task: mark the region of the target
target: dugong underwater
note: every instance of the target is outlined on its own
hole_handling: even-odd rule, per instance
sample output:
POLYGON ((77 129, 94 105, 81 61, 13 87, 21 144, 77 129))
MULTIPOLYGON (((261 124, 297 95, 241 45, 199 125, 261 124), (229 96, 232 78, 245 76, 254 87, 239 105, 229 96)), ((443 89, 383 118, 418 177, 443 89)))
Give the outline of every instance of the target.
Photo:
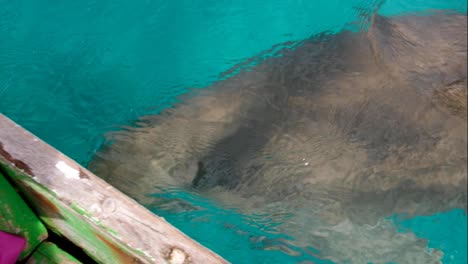
POLYGON ((153 203, 149 195, 162 188, 177 187, 191 189, 228 207, 234 207, 245 213, 274 212, 277 216, 288 215, 279 229, 294 238, 294 246, 301 248, 313 247, 321 253, 310 253, 337 262, 365 263, 370 262, 439 263, 443 253, 437 250, 427 251, 427 243, 411 233, 401 233, 385 218, 397 214, 409 216, 426 215, 458 208, 467 208, 467 15, 435 11, 429 15, 410 15, 390 17, 373 15, 368 29, 356 32, 346 30, 336 34, 322 34, 252 59, 254 66, 234 68, 229 76, 204 89, 195 90, 182 98, 175 106, 159 114, 141 117, 136 126, 111 134, 108 143, 96 155, 89 168, 95 173, 144 205, 153 203))

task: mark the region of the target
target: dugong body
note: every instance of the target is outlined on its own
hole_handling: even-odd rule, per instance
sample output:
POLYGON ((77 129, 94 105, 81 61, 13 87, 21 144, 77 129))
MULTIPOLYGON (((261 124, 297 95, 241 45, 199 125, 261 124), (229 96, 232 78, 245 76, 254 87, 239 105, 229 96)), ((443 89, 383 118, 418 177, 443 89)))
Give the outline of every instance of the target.
POLYGON ((334 35, 320 35, 304 41, 292 48, 286 48, 231 77, 191 94, 174 107, 159 115, 141 117, 138 126, 112 135, 112 144, 103 148, 89 167, 98 175, 143 204, 151 203, 146 195, 155 192, 155 186, 164 187, 174 186, 192 188, 223 203, 243 209, 247 212, 268 211, 270 207, 294 213, 294 221, 284 225, 284 231, 292 235, 304 247, 310 245, 320 250, 323 256, 338 261, 401 261, 416 260, 430 262, 440 258, 440 253, 424 253, 425 244, 410 234, 398 234, 388 224, 382 224, 384 231, 370 230, 364 226, 380 223, 383 218, 395 214, 419 215, 457 208, 466 208, 467 160, 467 67, 467 15, 440 13, 428 16, 374 17, 367 32, 344 32, 334 35), (386 249, 383 253, 359 245, 369 243, 386 249))

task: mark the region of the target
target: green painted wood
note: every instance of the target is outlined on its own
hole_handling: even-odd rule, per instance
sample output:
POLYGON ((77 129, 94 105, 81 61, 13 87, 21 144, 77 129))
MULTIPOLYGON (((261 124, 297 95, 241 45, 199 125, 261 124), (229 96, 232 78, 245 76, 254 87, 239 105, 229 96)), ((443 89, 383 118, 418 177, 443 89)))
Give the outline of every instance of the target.
POLYGON ((0 172, 0 230, 4 231, 24 237, 27 241, 26 246, 19 258, 22 259, 29 255, 42 241, 46 239, 48 235, 46 229, 37 216, 32 211, 16 191, 0 172))
POLYGON ((62 203, 54 193, 21 174, 7 168, 8 174, 15 182, 20 190, 33 205, 41 220, 46 224, 47 228, 58 234, 64 235, 75 244, 81 247, 88 255, 99 263, 143 263, 145 262, 133 256, 132 249, 116 243, 115 239, 111 237, 96 224, 89 221, 87 212, 74 204, 69 205, 62 203))
POLYGON ((4 116, 0 114, 0 167, 20 191, 37 214, 49 229, 65 237, 79 247, 98 263, 161 263, 178 264, 201 263, 228 263, 219 256, 182 233, 163 219, 157 216, 89 171, 4 116))
POLYGON ((81 262, 77 260, 72 256, 58 247, 59 246, 49 242, 45 242, 40 245, 28 259, 26 263, 27 264, 80 264, 81 262))

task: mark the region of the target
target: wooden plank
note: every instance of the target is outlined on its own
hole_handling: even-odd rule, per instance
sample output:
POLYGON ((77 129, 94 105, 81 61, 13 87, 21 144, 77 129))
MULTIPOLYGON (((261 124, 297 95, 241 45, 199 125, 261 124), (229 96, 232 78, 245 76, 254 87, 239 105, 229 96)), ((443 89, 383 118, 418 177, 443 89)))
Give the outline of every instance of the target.
POLYGON ((0 114, 0 164, 26 196, 45 223, 80 247, 98 262, 105 263, 227 263, 224 259, 191 239, 161 218, 155 215, 90 172, 66 156, 33 135, 6 117, 0 114))
POLYGON ((48 237, 47 230, 39 219, 26 204, 24 201, 16 191, 4 177, 0 172, 0 230, 26 238, 26 245, 19 258, 21 260, 27 256, 44 240, 48 237))
POLYGON ((45 263, 50 264, 80 264, 81 262, 77 260, 72 256, 58 247, 59 246, 49 242, 45 242, 40 245, 28 259, 25 264, 41 264, 45 263))

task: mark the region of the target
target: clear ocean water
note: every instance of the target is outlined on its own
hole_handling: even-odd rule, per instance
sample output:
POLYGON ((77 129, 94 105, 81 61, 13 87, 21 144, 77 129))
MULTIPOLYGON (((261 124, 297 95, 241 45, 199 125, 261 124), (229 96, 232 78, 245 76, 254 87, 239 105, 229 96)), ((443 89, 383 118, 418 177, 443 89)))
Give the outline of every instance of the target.
MULTIPOLYGON (((103 142, 106 134, 132 124, 139 116, 159 112, 174 103, 177 97, 191 88, 203 88, 220 78, 220 74, 237 64, 279 43, 301 40, 323 31, 338 32, 358 19, 361 10, 371 10, 378 2, 349 0, 305 1, 301 0, 241 1, 210 0, 198 1, 170 1, 160 0, 110 1, 104 0, 62 1, 0 0, 0 111, 77 161, 86 166, 103 142)), ((166 190, 164 198, 185 200, 188 208, 198 209, 177 210, 163 206, 151 209, 190 236, 234 263, 331 263, 302 253, 300 248, 287 254, 277 250, 259 250, 260 237, 279 238, 285 235, 275 232, 275 227, 280 224, 263 217, 242 215, 233 209, 222 208, 214 202, 196 195, 176 190, 166 190)), ((397 225, 401 232, 414 232, 419 238, 429 240, 429 247, 444 251, 444 263, 467 263, 467 216, 461 209, 432 215, 403 219, 397 216, 387 219, 397 225)), ((384 2, 378 13, 392 15, 432 9, 449 9, 466 14, 467 2, 459 0, 390 0, 384 2)))

